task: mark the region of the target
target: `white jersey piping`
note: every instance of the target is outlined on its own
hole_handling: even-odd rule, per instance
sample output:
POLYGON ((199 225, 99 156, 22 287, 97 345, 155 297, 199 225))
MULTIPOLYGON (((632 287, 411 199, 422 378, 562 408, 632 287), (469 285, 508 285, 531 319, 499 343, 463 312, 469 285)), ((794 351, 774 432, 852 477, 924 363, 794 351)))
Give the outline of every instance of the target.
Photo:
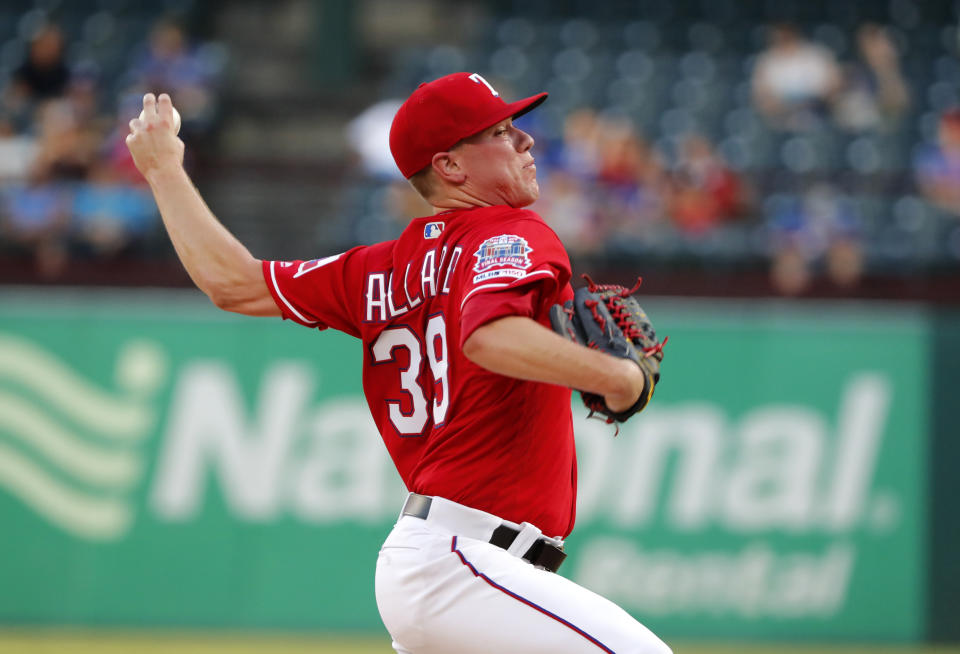
MULTIPOLYGON (((478 286, 473 289, 466 295, 461 303, 460 309, 462 310, 467 300, 475 293, 483 289, 492 288, 499 288, 511 286, 516 284, 516 282, 511 282, 509 283, 497 283, 485 284, 478 286)), ((533 276, 545 274, 555 278, 555 276, 553 272, 549 270, 539 270, 527 274, 523 277, 518 279, 517 281, 523 280, 533 276)))
POLYGON ((320 321, 312 321, 307 319, 299 312, 291 304, 282 293, 278 284, 275 272, 275 261, 270 261, 271 280, 277 295, 288 309, 298 318, 305 323, 314 324, 318 323, 320 321))

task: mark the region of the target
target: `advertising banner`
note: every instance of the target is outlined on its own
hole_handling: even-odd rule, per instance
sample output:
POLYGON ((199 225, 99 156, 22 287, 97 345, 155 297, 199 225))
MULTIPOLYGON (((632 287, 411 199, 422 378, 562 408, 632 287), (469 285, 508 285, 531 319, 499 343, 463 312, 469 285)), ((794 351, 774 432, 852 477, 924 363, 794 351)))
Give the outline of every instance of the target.
MULTIPOLYGON (((192 301, 193 294, 19 298, 0 296, 0 620, 8 624, 47 623, 355 630, 381 629, 372 590, 376 554, 402 503, 404 491, 373 425, 360 389, 361 344, 343 334, 310 330, 276 320, 233 317, 192 301)), ((663 635, 745 638, 920 638, 924 621, 927 415, 927 329, 924 320, 828 309, 785 312, 763 303, 696 305, 648 302, 660 333, 671 336, 662 381, 652 406, 619 431, 574 409, 580 462, 578 518, 562 573, 612 599, 663 635)))

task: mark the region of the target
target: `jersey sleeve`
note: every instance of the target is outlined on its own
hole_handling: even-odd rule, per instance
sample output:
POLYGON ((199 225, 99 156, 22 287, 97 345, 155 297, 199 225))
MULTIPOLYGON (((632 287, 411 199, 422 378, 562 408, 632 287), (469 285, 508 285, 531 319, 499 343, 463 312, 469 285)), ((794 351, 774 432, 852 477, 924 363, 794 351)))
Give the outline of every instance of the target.
POLYGON ((471 257, 466 263, 461 283, 460 307, 463 339, 475 328, 493 319, 507 315, 525 315, 542 321, 551 305, 565 300, 571 274, 569 259, 559 239, 550 227, 536 214, 530 211, 519 211, 514 219, 495 223, 476 231, 471 240, 471 257))
POLYGON ((350 295, 347 290, 355 273, 355 260, 360 247, 343 253, 309 261, 262 261, 262 270, 268 288, 284 319, 291 320, 305 326, 320 329, 332 328, 359 337, 357 314, 358 309, 349 301, 350 295))
POLYGON ((506 316, 520 316, 532 318, 536 318, 536 312, 540 301, 539 294, 539 287, 535 285, 528 285, 475 295, 464 307, 461 316, 460 344, 461 348, 469 336, 478 328, 485 324, 506 316))

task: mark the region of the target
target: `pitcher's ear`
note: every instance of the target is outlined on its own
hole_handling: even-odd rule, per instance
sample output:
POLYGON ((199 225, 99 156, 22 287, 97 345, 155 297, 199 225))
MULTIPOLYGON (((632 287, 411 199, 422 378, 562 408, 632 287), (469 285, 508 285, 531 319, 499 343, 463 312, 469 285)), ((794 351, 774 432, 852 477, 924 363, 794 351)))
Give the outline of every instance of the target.
POLYGON ((463 182, 465 178, 465 174, 460 164, 459 159, 454 153, 448 151, 434 154, 431 163, 432 167, 439 178, 453 184, 458 184, 463 182))

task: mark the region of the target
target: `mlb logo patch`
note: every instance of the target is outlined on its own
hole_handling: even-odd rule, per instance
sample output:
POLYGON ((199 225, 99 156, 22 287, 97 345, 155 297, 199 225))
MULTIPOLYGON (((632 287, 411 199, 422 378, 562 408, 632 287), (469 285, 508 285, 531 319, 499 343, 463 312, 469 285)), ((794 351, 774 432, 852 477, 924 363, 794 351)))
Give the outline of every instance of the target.
POLYGON ((529 247, 525 239, 516 235, 504 234, 486 240, 479 247, 474 256, 478 259, 473 270, 479 274, 494 268, 509 267, 525 270, 532 265, 528 255, 533 249, 529 247))
POLYGON ((424 230, 424 239, 434 239, 439 237, 443 230, 444 226, 444 222, 430 222, 425 225, 424 230))

